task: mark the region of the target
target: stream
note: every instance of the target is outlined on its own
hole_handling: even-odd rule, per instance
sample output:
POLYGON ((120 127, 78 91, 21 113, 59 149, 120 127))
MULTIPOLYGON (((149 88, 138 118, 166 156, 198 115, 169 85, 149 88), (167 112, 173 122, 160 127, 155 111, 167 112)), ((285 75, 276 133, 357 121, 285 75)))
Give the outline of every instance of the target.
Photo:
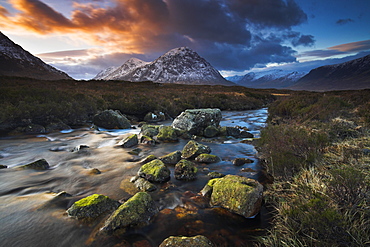
MULTIPOLYGON (((151 154, 158 157, 183 148, 189 140, 181 140, 177 143, 163 143, 152 146, 141 144, 137 146, 142 150, 138 156, 127 153, 134 148, 126 149, 115 146, 119 141, 133 133, 139 134, 140 129, 98 131, 86 128, 41 135, 25 135, 0 138, 0 164, 8 166, 8 169, 0 169, 0 246, 69 246, 158 246, 168 236, 194 236, 200 234, 206 236, 217 246, 252 246, 252 240, 263 232, 269 225, 269 211, 263 207, 260 213, 253 218, 246 218, 231 213, 221 208, 208 208, 195 199, 209 179, 208 173, 214 171, 226 174, 240 175, 258 180, 259 163, 254 146, 240 139, 230 138, 222 142, 199 142, 210 147, 213 154, 217 155, 223 160, 215 164, 198 164, 197 180, 188 182, 176 180, 173 176, 174 166, 168 166, 172 174, 170 182, 157 185, 158 189, 151 194, 161 210, 149 225, 141 229, 131 230, 122 236, 101 236, 98 231, 106 217, 90 223, 83 223, 66 215, 66 211, 75 201, 95 193, 103 194, 121 202, 125 201, 138 191, 130 179, 135 176, 141 165, 138 161, 151 154), (51 167, 44 171, 16 169, 19 166, 27 164, 42 158, 47 160, 51 167), (236 167, 231 163, 234 158, 249 158, 255 162, 236 167), (73 196, 61 196, 56 199, 56 194, 63 191, 73 196), (102 173, 98 174, 93 172, 94 167, 102 173), (81 146, 79 151, 72 149, 81 146)), ((223 117, 220 126, 245 126, 257 138, 267 119, 267 107, 259 110, 222 112, 223 117)))

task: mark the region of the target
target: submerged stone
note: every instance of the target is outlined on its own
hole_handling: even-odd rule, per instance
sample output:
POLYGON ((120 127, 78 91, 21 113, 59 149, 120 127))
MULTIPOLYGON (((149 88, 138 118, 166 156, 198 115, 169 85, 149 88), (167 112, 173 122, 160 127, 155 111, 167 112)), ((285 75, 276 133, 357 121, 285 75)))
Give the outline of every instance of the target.
POLYGON ((106 232, 109 234, 117 232, 118 233, 124 233, 128 228, 132 228, 141 227, 147 225, 152 217, 158 213, 158 209, 153 200, 151 196, 146 192, 138 192, 132 197, 118 208, 106 221, 101 231, 106 232))
POLYGON ((181 160, 176 164, 174 174, 175 174, 175 178, 179 180, 195 180, 196 178, 197 173, 197 169, 192 162, 184 159, 182 160, 181 160))
POLYGON ((175 151, 171 153, 170 153, 159 158, 163 163, 168 164, 174 165, 178 163, 181 159, 181 151, 175 151))
POLYGON ((179 237, 172 236, 166 239, 161 243, 159 247, 180 247, 178 246, 185 247, 210 247, 214 246, 212 242, 206 237, 202 235, 196 235, 198 236, 191 237, 177 236, 179 237))
POLYGON ((251 163, 255 162, 253 160, 246 158, 237 158, 233 160, 232 163, 236 166, 241 166, 245 164, 251 163))
POLYGON ((29 164, 27 164, 19 167, 22 169, 27 169, 42 170, 46 170, 50 167, 48 163, 45 159, 42 159, 38 160, 29 164))
POLYGON ((228 210, 231 212, 241 215, 248 218, 256 215, 260 211, 262 200, 263 187, 260 183, 253 179, 248 178, 234 175, 227 175, 227 176, 210 180, 202 191, 203 195, 210 195, 210 201, 211 205, 215 206, 219 206, 228 210))
POLYGON ((108 129, 127 129, 131 128, 131 125, 128 119, 118 111, 110 110, 106 110, 94 116, 93 121, 94 124, 100 127, 108 129))
POLYGON ((195 158, 195 161, 203 163, 217 163, 221 161, 221 160, 218 156, 210 154, 201 154, 195 158))
POLYGON ((141 160, 140 162, 141 164, 145 164, 158 158, 154 155, 148 155, 148 156, 141 160))
POLYGON ((130 148, 138 144, 138 138, 137 134, 134 134, 124 139, 118 143, 118 145, 124 148, 130 148))
POLYGON ((94 194, 84 198, 80 200, 75 202, 67 211, 68 215, 80 219, 86 220, 90 220, 96 218, 102 214, 106 212, 112 211, 119 207, 120 203, 114 200, 113 200, 106 196, 99 194, 94 194))
POLYGON ((129 181, 133 183, 134 183, 137 188, 141 191, 146 192, 150 192, 156 190, 157 188, 156 186, 145 179, 137 176, 135 176, 129 181))
POLYGON ((184 147, 182 151, 182 158, 185 159, 191 159, 196 157, 201 154, 205 154, 203 153, 209 154, 211 151, 211 149, 207 146, 199 143, 193 140, 190 140, 184 147))
POLYGON ((151 161, 150 162, 143 165, 138 172, 138 176, 142 177, 151 182, 157 182, 161 183, 170 180, 170 170, 165 166, 163 162, 158 159, 151 161))

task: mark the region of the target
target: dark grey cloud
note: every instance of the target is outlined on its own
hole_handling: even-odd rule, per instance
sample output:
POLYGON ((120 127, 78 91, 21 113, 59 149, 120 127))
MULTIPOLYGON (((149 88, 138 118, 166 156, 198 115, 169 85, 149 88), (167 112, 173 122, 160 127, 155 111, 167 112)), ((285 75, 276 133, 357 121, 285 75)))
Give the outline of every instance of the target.
POLYGON ((300 35, 299 38, 293 40, 292 43, 295 47, 298 46, 302 45, 303 46, 310 47, 308 46, 313 46, 315 42, 314 36, 310 35, 300 35))
POLYGON ((336 24, 340 25, 344 25, 349 23, 354 22, 354 20, 349 18, 345 19, 340 19, 336 21, 336 24))

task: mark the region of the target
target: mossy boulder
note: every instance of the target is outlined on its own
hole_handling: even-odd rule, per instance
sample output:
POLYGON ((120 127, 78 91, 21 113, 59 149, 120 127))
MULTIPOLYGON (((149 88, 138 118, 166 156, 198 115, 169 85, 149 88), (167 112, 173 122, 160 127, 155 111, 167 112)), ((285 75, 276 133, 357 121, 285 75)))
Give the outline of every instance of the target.
POLYGON ((93 121, 93 122, 96 126, 108 129, 127 129, 131 128, 131 125, 128 119, 118 111, 110 110, 106 110, 94 116, 93 121))
POLYGON ((191 180, 195 180, 196 178, 197 173, 198 169, 195 167, 193 163, 187 160, 183 159, 184 160, 181 160, 176 164, 174 172, 175 178, 179 180, 187 180, 187 181, 191 180))
POLYGON ((152 161, 151 161, 143 165, 138 172, 138 176, 142 177, 151 182, 157 182, 161 183, 170 180, 170 171, 164 164, 161 160, 157 159, 152 161))
POLYGON ((158 209, 155 203, 150 195, 146 192, 138 192, 132 197, 118 208, 106 221, 101 231, 105 232, 109 234, 114 233, 121 234, 125 232, 129 228, 143 227, 148 224, 151 219, 158 213, 158 209))
POLYGON ((21 169, 28 169, 41 170, 45 170, 49 169, 50 166, 48 162, 44 159, 39 159, 41 160, 38 160, 29 164, 24 165, 19 167, 21 169))
POLYGON ((89 221, 96 218, 104 213, 112 211, 116 209, 120 206, 120 203, 114 200, 113 200, 106 196, 99 194, 94 194, 84 198, 80 200, 75 202, 67 211, 68 215, 80 219, 89 221))
POLYGON ((224 208, 234 213, 241 215, 245 217, 253 217, 260 211, 262 200, 263 186, 256 180, 244 177, 233 175, 227 175, 222 178, 218 178, 210 180, 202 191, 203 195, 210 195, 210 201, 211 205, 215 206, 219 206, 224 208))
POLYGON ((204 137, 211 138, 217 136, 219 133, 220 132, 218 127, 211 125, 205 128, 203 133, 204 137))
POLYGON ((195 159, 195 161, 203 163, 217 163, 221 161, 220 157, 216 156, 217 155, 207 154, 202 154, 198 155, 195 159))
POLYGON ((157 188, 156 186, 145 179, 137 176, 135 176, 129 181, 133 183, 134 183, 137 188, 141 191, 146 192, 150 192, 156 190, 157 188))
POLYGON ((130 148, 138 144, 138 138, 137 134, 134 134, 122 140, 118 143, 118 145, 124 148, 130 148))
POLYGON ((169 126, 161 126, 159 129, 159 134, 158 132, 157 138, 159 141, 168 142, 176 142, 178 141, 178 137, 177 132, 173 127, 169 126))
POLYGON ((206 175, 212 179, 217 178, 221 178, 225 176, 225 175, 219 172, 211 172, 206 175))
POLYGON ((163 163, 168 164, 174 165, 178 163, 181 159, 181 151, 175 151, 173 152, 172 152, 159 158, 163 163))
POLYGON ((193 135, 198 135, 202 132, 209 126, 213 126, 218 127, 221 120, 222 116, 220 109, 191 109, 181 113, 177 118, 173 121, 172 126, 176 129, 182 130, 188 132, 193 135))
POLYGON ((203 153, 209 154, 211 151, 211 149, 207 146, 199 143, 193 140, 190 140, 184 147, 182 151, 182 158, 185 159, 192 159, 196 157, 201 154, 205 154, 203 153))
POLYGON ((141 128, 141 134, 144 136, 154 137, 154 136, 158 135, 159 131, 159 127, 161 126, 157 125, 152 125, 144 124, 141 128))
POLYGON ((180 247, 178 246, 185 247, 210 247, 214 246, 212 242, 206 237, 202 235, 196 235, 198 236, 191 237, 177 236, 179 237, 173 236, 172 236, 166 239, 161 243, 159 247, 180 247))

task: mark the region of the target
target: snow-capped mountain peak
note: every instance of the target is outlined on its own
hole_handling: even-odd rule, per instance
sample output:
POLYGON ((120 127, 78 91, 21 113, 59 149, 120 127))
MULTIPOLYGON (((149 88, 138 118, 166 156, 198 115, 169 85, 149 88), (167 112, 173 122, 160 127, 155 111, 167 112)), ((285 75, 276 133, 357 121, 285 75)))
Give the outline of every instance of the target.
POLYGON ((235 85, 222 77, 219 72, 210 65, 207 61, 192 50, 186 47, 179 47, 181 48, 176 48, 169 51, 152 62, 146 63, 137 59, 128 61, 122 66, 105 77, 104 80, 124 80, 137 82, 140 81, 151 81, 161 83, 172 83, 195 84, 207 84, 214 85, 218 84, 225 85, 235 85))

